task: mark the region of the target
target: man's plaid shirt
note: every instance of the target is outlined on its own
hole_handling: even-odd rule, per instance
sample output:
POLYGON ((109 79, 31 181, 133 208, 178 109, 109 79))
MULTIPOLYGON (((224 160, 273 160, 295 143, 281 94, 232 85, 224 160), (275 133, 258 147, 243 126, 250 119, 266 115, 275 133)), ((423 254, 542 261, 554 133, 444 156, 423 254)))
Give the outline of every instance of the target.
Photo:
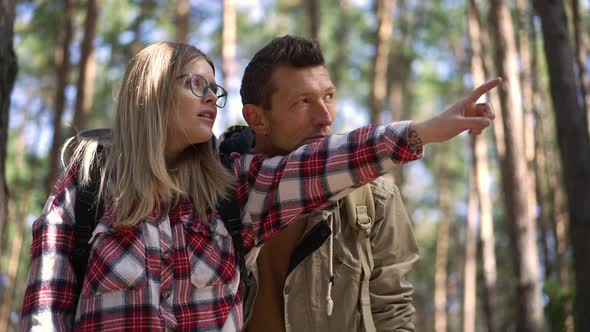
MULTIPOLYGON (((117 231, 112 230, 109 213, 102 217, 92 236, 89 263, 83 286, 79 288, 69 259, 74 246, 74 206, 76 191, 74 182, 75 170, 69 170, 56 184, 40 218, 34 222, 30 272, 23 307, 23 330, 146 331, 180 330, 185 331, 239 331, 243 328, 242 295, 239 270, 236 265, 231 237, 214 210, 208 215, 209 226, 194 218, 190 203, 181 203, 166 213, 147 218, 136 226, 117 231)), ((247 251, 274 235, 301 214, 324 208, 345 195, 354 187, 363 185, 382 175, 396 163, 404 163, 420 158, 422 151, 411 151, 407 143, 408 122, 382 126, 367 126, 344 135, 336 135, 316 143, 304 146, 287 156, 265 159, 261 156, 245 155, 235 159, 238 201, 242 207, 244 244, 247 251)))

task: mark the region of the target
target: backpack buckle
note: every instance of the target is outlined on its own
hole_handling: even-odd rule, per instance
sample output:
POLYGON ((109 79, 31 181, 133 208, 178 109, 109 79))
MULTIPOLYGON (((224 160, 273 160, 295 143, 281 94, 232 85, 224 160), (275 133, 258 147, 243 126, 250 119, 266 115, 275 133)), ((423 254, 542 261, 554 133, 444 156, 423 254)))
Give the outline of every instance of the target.
POLYGON ((357 224, 361 230, 364 230, 367 234, 367 236, 370 232, 371 226, 371 219, 368 214, 366 206, 356 206, 356 216, 357 216, 356 220, 357 224))

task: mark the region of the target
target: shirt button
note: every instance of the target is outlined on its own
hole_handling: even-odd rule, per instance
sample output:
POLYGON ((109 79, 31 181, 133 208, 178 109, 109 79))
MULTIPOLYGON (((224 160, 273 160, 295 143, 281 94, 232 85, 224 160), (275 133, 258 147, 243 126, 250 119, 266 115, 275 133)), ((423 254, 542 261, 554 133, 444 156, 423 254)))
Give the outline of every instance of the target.
POLYGON ((167 260, 168 259, 170 258, 171 254, 171 250, 169 249, 162 252, 162 257, 167 260))
POLYGON ((171 296, 171 292, 170 290, 166 290, 162 292, 162 298, 167 299, 171 296))

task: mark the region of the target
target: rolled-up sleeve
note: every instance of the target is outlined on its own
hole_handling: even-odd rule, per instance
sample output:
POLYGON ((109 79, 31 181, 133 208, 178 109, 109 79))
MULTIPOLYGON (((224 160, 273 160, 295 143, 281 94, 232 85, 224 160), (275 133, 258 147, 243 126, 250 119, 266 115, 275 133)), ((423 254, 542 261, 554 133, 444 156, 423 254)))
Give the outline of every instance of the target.
POLYGON ((74 246, 74 205, 76 192, 74 183, 75 170, 70 170, 58 180, 52 193, 46 203, 41 216, 33 223, 32 230, 31 261, 26 290, 23 302, 22 317, 22 323, 23 331, 71 331, 73 324, 79 290, 70 260, 70 255, 74 246))
POLYGON ((243 214, 244 231, 243 236, 247 250, 264 241, 285 227, 299 215, 322 209, 343 197, 355 188, 367 184, 391 169, 396 164, 402 164, 418 159, 422 156, 422 149, 415 151, 410 148, 408 141, 408 133, 410 122, 400 122, 384 126, 376 125, 367 126, 342 135, 334 135, 315 143, 303 146, 286 156, 266 159, 262 156, 246 155, 236 160, 235 169, 238 180, 237 188, 238 200, 245 208, 243 214))

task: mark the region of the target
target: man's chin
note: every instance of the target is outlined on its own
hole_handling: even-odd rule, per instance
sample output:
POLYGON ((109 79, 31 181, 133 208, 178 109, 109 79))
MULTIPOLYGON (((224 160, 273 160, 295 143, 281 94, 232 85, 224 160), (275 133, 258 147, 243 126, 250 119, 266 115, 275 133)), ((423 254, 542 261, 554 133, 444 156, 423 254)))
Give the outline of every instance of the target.
POLYGON ((323 140, 326 137, 312 137, 304 140, 303 144, 309 144, 318 142, 323 140))

